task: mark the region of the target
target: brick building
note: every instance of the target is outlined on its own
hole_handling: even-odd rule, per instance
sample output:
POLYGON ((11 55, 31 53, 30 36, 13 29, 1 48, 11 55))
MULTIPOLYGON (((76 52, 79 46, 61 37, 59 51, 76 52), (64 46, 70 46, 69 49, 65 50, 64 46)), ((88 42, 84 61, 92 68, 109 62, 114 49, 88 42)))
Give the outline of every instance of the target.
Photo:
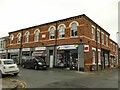
POLYGON ((2 59, 6 58, 6 41, 7 37, 3 37, 1 38, 0 39, 0 59, 2 59))
POLYGON ((118 63, 120 69, 120 47, 118 50, 118 63))
POLYGON ((77 16, 71 17, 64 19, 43 24, 23 29, 11 32, 9 32, 9 37, 6 44, 7 54, 8 58, 14 58, 19 65, 20 65, 22 56, 39 56, 43 57, 51 68, 56 67, 62 66, 66 67, 70 67, 71 63, 71 62, 78 63, 80 64, 77 64, 80 69, 85 71, 92 70, 97 70, 104 69, 110 67, 110 55, 111 51, 110 46, 110 34, 92 20, 84 14, 77 16))
POLYGON ((113 67, 118 67, 118 44, 112 40, 110 38, 110 65, 113 69, 113 67))

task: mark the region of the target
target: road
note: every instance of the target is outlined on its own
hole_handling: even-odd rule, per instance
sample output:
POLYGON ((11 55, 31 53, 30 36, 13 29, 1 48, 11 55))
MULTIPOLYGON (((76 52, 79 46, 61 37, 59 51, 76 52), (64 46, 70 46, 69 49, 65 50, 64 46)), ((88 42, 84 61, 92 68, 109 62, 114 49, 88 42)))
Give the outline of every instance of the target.
POLYGON ((13 76, 9 76, 6 78, 10 78, 23 81, 26 83, 27 88, 118 88, 118 69, 111 69, 99 71, 93 72, 81 72, 62 69, 56 69, 40 70, 24 69, 20 67, 20 71, 19 75, 15 77, 13 76))

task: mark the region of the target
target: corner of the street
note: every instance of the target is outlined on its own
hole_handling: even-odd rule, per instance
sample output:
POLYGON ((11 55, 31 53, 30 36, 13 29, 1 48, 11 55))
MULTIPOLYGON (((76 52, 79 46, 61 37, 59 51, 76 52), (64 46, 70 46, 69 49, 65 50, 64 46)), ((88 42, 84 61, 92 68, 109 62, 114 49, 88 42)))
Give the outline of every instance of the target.
POLYGON ((6 80, 2 79, 1 82, 2 80, 2 90, 7 89, 5 88, 12 90, 12 89, 16 89, 18 86, 17 82, 14 82, 10 80, 6 80))
POLYGON ((19 88, 26 88, 26 83, 22 81, 13 79, 10 80, 8 79, 9 80, 5 79, 6 80, 2 79, 2 90, 5 90, 6 88, 10 90, 16 89, 19 88))

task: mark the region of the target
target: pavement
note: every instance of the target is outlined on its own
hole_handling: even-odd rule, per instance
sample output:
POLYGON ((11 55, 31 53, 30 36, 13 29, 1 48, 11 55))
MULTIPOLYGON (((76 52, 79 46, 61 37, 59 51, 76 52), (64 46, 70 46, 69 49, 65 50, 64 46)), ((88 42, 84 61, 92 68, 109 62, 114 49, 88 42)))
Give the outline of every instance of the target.
POLYGON ((0 86, 1 84, 0 89, 5 90, 5 89, 10 90, 17 88, 18 84, 14 81, 8 80, 0 79, 0 86))
POLYGON ((1 79, 0 80, 0 90, 2 89, 3 90, 14 90, 15 89, 16 90, 18 88, 25 88, 26 84, 25 86, 24 82, 19 80, 7 78, 3 78, 1 79))

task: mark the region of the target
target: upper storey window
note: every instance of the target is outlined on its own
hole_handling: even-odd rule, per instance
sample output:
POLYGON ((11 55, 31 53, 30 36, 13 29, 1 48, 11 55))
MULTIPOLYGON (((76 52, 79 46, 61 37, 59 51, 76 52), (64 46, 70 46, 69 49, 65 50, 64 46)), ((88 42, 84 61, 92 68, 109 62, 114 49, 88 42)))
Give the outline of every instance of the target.
POLYGON ((100 43, 100 30, 98 28, 97 33, 97 42, 100 43))
POLYGON ((13 44, 14 36, 15 35, 10 35, 10 44, 13 44))
POLYGON ((25 41, 26 43, 29 42, 29 32, 27 32, 29 31, 25 32, 25 41))
POLYGON ((77 30, 78 22, 74 21, 70 24, 71 34, 70 36, 77 36, 77 30))
POLYGON ((96 27, 92 26, 92 40, 95 40, 95 28, 96 27))
POLYGON ((18 33, 17 38, 17 43, 20 44, 21 42, 21 33, 18 33))
POLYGON ((106 46, 108 46, 108 35, 106 35, 106 46))
POLYGON ((39 41, 39 36, 40 30, 38 29, 36 29, 34 33, 34 41, 37 42, 39 41))
POLYGON ((60 25, 58 28, 59 32, 58 30, 58 37, 60 38, 64 38, 65 36, 65 25, 63 24, 64 25, 60 25))
POLYGON ((55 37, 55 27, 53 26, 52 25, 49 29, 49 37, 50 39, 54 39, 55 37))
POLYGON ((104 44, 104 32, 101 33, 102 44, 104 44))

